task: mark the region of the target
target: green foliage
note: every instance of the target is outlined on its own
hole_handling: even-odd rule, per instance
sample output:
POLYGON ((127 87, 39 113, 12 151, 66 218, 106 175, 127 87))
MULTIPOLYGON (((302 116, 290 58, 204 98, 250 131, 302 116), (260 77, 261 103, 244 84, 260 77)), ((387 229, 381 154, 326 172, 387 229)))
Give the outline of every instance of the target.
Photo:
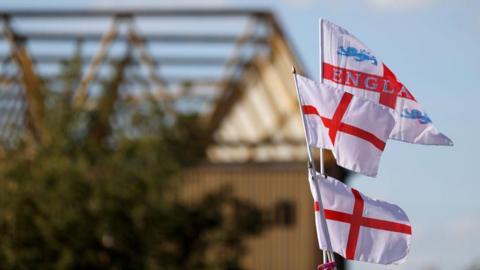
POLYGON ((9 150, 0 162, 0 269, 7 269, 240 269, 239 260, 244 251, 243 241, 245 237, 259 233, 262 229, 260 212, 256 207, 236 198, 226 188, 207 195, 192 206, 178 199, 181 186, 181 170, 204 158, 205 148, 208 141, 195 116, 180 116, 173 118, 165 113, 164 108, 152 103, 139 112, 129 114, 121 127, 108 123, 108 136, 102 137, 101 141, 89 139, 99 112, 72 109, 70 105, 71 96, 62 93, 49 95, 47 101, 47 117, 45 123, 49 138, 46 144, 33 146, 26 143, 9 150))

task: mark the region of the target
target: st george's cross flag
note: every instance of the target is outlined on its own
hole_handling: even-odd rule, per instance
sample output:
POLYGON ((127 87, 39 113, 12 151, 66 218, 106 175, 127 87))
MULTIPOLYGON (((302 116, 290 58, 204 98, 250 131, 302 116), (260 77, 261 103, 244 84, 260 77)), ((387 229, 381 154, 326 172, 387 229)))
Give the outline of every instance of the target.
MULTIPOLYGON (((333 251, 347 259, 380 264, 399 264, 405 261, 409 251, 411 236, 411 226, 408 218, 404 211, 396 205, 386 202, 370 198, 356 190, 347 186, 334 178, 321 176, 317 173, 314 179, 318 183, 327 226, 333 251)), ((320 249, 327 250, 327 241, 323 233, 323 224, 316 219, 316 227, 320 249)), ((318 202, 319 197, 315 190, 314 183, 309 181, 314 201, 315 214, 317 215, 321 208, 318 202)))
POLYGON ((338 165, 350 170, 372 177, 376 177, 381 156, 384 150, 388 137, 394 126, 395 122, 392 111, 387 108, 369 100, 356 96, 344 91, 309 79, 295 73, 300 101, 305 118, 307 136, 310 146, 331 149, 338 165))
POLYGON ((384 105, 396 111, 396 124, 389 138, 417 144, 438 145, 453 145, 452 141, 446 136, 438 131, 432 123, 430 118, 407 88, 402 83, 398 81, 394 73, 364 44, 346 30, 326 20, 320 19, 322 76, 324 82, 358 96, 364 97, 384 105))

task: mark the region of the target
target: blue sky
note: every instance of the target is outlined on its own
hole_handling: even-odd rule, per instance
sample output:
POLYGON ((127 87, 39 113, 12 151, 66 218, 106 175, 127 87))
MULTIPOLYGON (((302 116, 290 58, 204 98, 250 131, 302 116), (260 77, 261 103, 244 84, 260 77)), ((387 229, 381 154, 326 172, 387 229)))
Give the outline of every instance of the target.
POLYGON ((261 7, 270 8, 277 12, 281 22, 312 78, 319 79, 318 54, 318 18, 323 17, 347 29, 371 48, 392 70, 409 89, 426 110, 439 130, 448 135, 455 143, 455 147, 441 147, 414 145, 393 141, 389 142, 383 156, 378 176, 374 179, 361 176, 353 177, 351 184, 369 196, 398 204, 407 212, 414 228, 411 253, 406 263, 399 266, 378 266, 360 263, 351 263, 352 269, 394 269, 403 270, 464 269, 475 261, 480 262, 480 207, 480 178, 474 168, 478 166, 480 147, 476 139, 480 132, 479 107, 480 92, 478 88, 480 76, 480 0, 358 0, 354 1, 340 0, 205 0, 201 1, 171 0, 156 1, 150 0, 123 1, 119 0, 75 1, 16 1, 2 0, 0 7, 41 7, 56 6, 79 7, 133 7, 143 6, 222 7, 261 7))

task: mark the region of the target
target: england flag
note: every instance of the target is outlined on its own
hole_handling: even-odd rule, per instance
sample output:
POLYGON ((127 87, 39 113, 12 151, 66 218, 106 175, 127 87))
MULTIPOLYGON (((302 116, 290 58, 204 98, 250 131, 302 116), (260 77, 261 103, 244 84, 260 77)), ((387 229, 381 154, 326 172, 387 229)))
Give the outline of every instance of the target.
POLYGON ((392 110, 366 99, 355 96, 349 93, 318 82, 313 81, 305 77, 295 74, 295 79, 298 88, 300 101, 305 119, 306 133, 310 146, 328 149, 332 150, 338 165, 350 170, 372 177, 377 175, 380 159, 385 147, 387 139, 395 124, 392 110))
MULTIPOLYGON (((370 198, 356 190, 345 185, 336 179, 329 177, 324 178, 316 173, 313 179, 319 186, 322 205, 319 204, 319 197, 316 191, 315 184, 309 181, 314 201, 315 214, 320 215, 319 211, 323 207, 332 250, 347 259, 380 264, 399 264, 405 261, 410 248, 411 233, 411 226, 408 218, 404 211, 396 205, 386 202, 370 198)), ((321 249, 328 250, 327 240, 320 220, 316 217, 316 225, 319 244, 321 249)))
POLYGON ((412 94, 402 83, 398 81, 394 73, 364 44, 346 30, 328 21, 321 19, 320 23, 321 35, 321 55, 322 77, 324 82, 335 87, 382 104, 396 111, 395 116, 396 124, 389 138, 417 144, 440 145, 453 145, 452 141, 446 136, 438 131, 432 123, 431 119, 416 100, 412 94))

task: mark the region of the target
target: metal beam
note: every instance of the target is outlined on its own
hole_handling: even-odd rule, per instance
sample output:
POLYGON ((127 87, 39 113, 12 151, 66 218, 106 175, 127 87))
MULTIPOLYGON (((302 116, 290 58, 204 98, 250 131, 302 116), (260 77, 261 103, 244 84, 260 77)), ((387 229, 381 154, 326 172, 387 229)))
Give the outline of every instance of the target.
MULTIPOLYGON (((275 129, 273 130, 279 131, 283 130, 288 122, 292 117, 292 115, 298 115, 298 104, 293 95, 293 91, 288 92, 289 84, 283 79, 281 74, 274 68, 270 66, 274 64, 271 57, 268 63, 268 59, 258 57, 253 59, 254 65, 252 65, 255 70, 259 80, 265 88, 264 90, 267 95, 269 95, 269 100, 273 101, 274 99, 273 93, 277 93, 277 96, 281 97, 280 92, 284 92, 283 96, 290 97, 285 99, 290 102, 288 102, 288 106, 284 106, 283 108, 279 108, 272 103, 275 108, 276 113, 277 117, 275 121, 275 129), (270 71, 270 78, 272 82, 276 82, 278 84, 275 86, 269 84, 267 78, 270 71), (272 76, 276 76, 274 78, 272 81, 272 76)), ((269 134, 269 136, 273 136, 275 134, 269 134)))
MULTIPOLYGON (((184 56, 178 56, 152 57, 154 63, 157 64, 172 66, 219 66, 225 64, 226 58, 222 57, 184 56)), ((39 54, 35 55, 32 55, 33 61, 40 64, 46 63, 47 64, 63 63, 68 62, 72 60, 72 56, 60 55, 54 55, 39 54)), ((122 60, 117 58, 108 58, 103 62, 110 64, 115 64, 120 62, 122 60)), ((83 63, 85 63, 91 60, 93 56, 85 56, 85 55, 81 57, 83 63)), ((139 65, 139 60, 135 59, 132 59, 132 63, 129 65, 139 65)), ((241 62, 243 60, 238 59, 237 62, 240 61, 241 62)), ((1 54, 0 58, 2 58, 1 54)))
MULTIPOLYGON (((219 66, 225 64, 227 61, 226 57, 216 56, 184 56, 186 55, 173 56, 152 56, 153 61, 157 64, 173 66, 190 66, 194 65, 205 66, 219 66)), ((71 61, 73 58, 73 56, 67 55, 45 54, 36 54, 31 56, 33 62, 41 64, 44 63, 50 64, 51 63, 63 63, 71 61)), ((121 59, 113 57, 105 60, 105 62, 109 64, 116 64, 122 61, 121 59)), ((87 55, 82 55, 81 59, 83 63, 84 62, 88 62, 95 56, 87 55)), ((130 65, 135 65, 139 64, 139 60, 133 58, 130 65)), ((0 60, 11 56, 0 54, 0 60)), ((246 61, 241 59, 236 59, 235 61, 231 61, 236 63, 246 61)))
MULTIPOLYGON (((198 78, 186 76, 180 76, 174 75, 176 76, 168 76, 164 79, 167 85, 174 84, 185 84, 201 87, 208 87, 212 86, 219 87, 223 87, 229 83, 228 81, 213 77, 198 77, 198 78)), ((47 83, 61 79, 61 75, 53 75, 41 76, 41 73, 39 78, 47 83)), ((111 79, 104 77, 99 78, 95 78, 91 83, 100 83, 105 81, 109 81, 111 79)), ((12 79, 8 77, 2 76, 0 74, 0 83, 9 83, 12 79)), ((238 83, 238 81, 231 82, 234 84, 238 83)))
MULTIPOLYGON (((156 33, 142 33, 142 39, 155 43, 207 43, 230 44, 236 42, 236 35, 204 34, 178 34, 156 33)), ((19 32, 17 35, 29 40, 42 41, 46 41, 50 42, 55 41, 70 41, 74 40, 91 41, 99 41, 102 37, 102 33, 84 33, 62 32, 19 32)), ((123 41, 127 40, 129 36, 122 35, 118 35, 115 40, 123 41)), ((266 38, 262 38, 254 41, 257 43, 264 44, 267 42, 266 38)))
MULTIPOLYGON (((215 106, 212 111, 210 117, 209 129, 213 137, 213 132, 219 127, 222 121, 228 114, 231 110, 236 101, 239 100, 243 93, 241 89, 240 83, 232 80, 222 88, 223 92, 217 100, 215 106)), ((249 64, 246 64, 244 68, 245 70, 249 64)), ((238 81, 242 81, 241 79, 238 81)))
POLYGON ((101 39, 100 48, 92 59, 80 83, 79 87, 75 90, 74 95, 74 102, 76 107, 82 107, 85 103, 88 96, 88 87, 90 83, 95 77, 98 69, 105 58, 108 52, 110 46, 117 33, 117 19, 113 19, 110 30, 105 33, 101 39))
POLYGON ((302 74, 308 77, 308 73, 304 69, 301 63, 300 55, 296 49, 290 41, 291 40, 284 31, 283 31, 278 22, 275 18, 273 14, 269 13, 263 17, 273 31, 270 35, 270 41, 268 42, 271 47, 276 46, 280 46, 284 53, 288 55, 292 62, 292 65, 302 74))
MULTIPOLYGON (((209 128, 210 130, 210 135, 213 139, 213 132, 218 128, 222 121, 230 111, 235 101, 239 99, 242 95, 239 85, 227 84, 222 95, 217 99, 215 106, 211 112, 209 128)), ((237 75, 243 76, 250 63, 235 64, 235 59, 238 59, 241 54, 243 46, 247 40, 251 39, 253 35, 253 25, 256 19, 257 18, 252 18, 248 23, 244 31, 238 38, 233 51, 224 68, 222 77, 229 77, 228 81, 233 81, 237 75), (234 65, 233 71, 229 71, 229 65, 234 65)))
POLYGON ((114 111, 114 106, 117 99, 119 95, 119 90, 120 86, 123 82, 124 78, 124 72, 127 65, 130 60, 130 56, 128 55, 120 63, 116 68, 115 74, 110 83, 103 94, 97 107, 94 118, 91 122, 88 140, 93 142, 97 145, 101 145, 104 139, 109 135, 110 129, 109 120, 114 111))
POLYGON ((106 17, 110 16, 127 17, 139 16, 144 17, 223 17, 246 16, 267 16, 272 13, 268 10, 256 9, 177 9, 163 9, 135 9, 133 10, 119 9, 48 9, 39 10, 11 9, 5 9, 0 12, 0 17, 23 17, 38 18, 53 17, 57 18, 62 17, 66 17, 70 18, 75 17, 106 17))
POLYGON ((39 143, 46 143, 47 137, 46 131, 44 125, 44 99, 40 89, 40 82, 34 69, 32 61, 27 51, 25 44, 20 42, 16 37, 8 19, 4 17, 4 35, 10 46, 10 50, 12 54, 12 57, 16 62, 22 74, 21 78, 25 91, 25 97, 27 102, 26 119, 28 129, 34 140, 39 143))
POLYGON ((139 58, 140 64, 146 67, 148 74, 148 78, 154 86, 151 92, 155 96, 159 96, 167 100, 170 98, 168 93, 166 90, 166 84, 163 78, 159 74, 157 68, 157 64, 147 49, 145 40, 138 34, 132 21, 130 21, 128 28, 129 43, 136 49, 139 54, 139 58))

